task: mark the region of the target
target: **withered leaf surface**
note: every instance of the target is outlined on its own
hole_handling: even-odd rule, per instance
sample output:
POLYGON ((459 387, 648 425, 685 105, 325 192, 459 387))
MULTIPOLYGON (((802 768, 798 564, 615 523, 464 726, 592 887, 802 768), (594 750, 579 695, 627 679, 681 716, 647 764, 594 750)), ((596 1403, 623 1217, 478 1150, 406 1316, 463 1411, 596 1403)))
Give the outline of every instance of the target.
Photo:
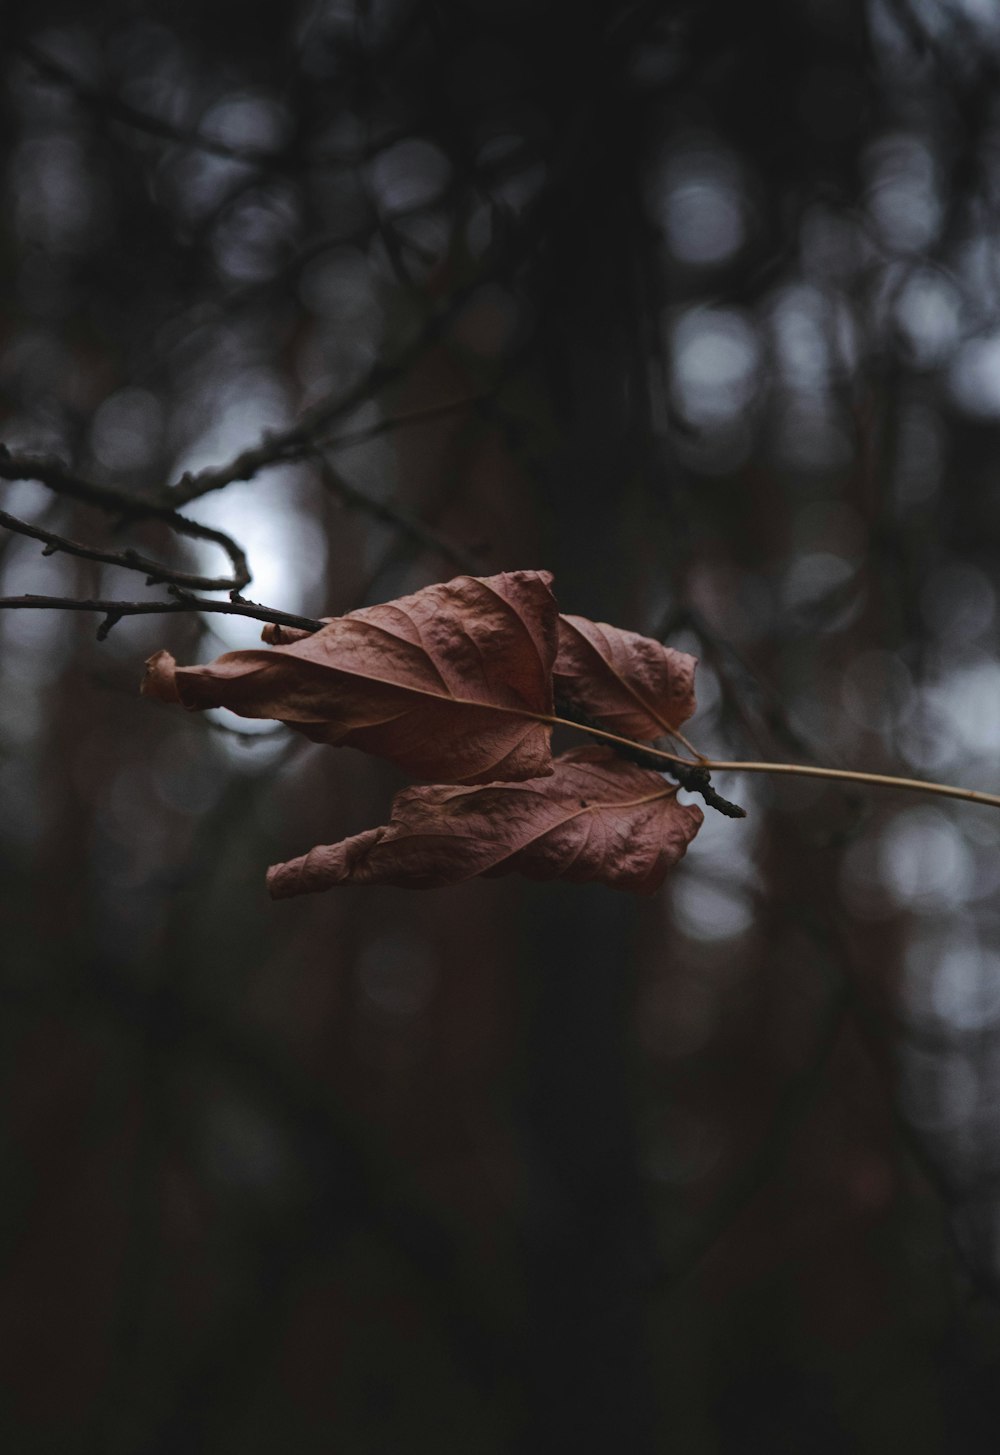
POLYGON ((202 667, 178 667, 170 653, 160 652, 148 661, 144 693, 192 709, 224 707, 246 717, 279 719, 318 742, 355 747, 389 760, 415 776, 454 784, 527 779, 551 772, 550 726, 531 714, 552 715, 552 667, 556 651, 557 611, 547 572, 517 571, 480 579, 464 575, 398 599, 332 619, 320 631, 264 649, 233 651, 202 667))
POLYGON ((472 788, 437 785, 405 789, 394 798, 389 824, 313 850, 301 858, 271 867, 266 880, 272 897, 282 898, 343 885, 383 884, 424 889, 455 884, 479 875, 494 876, 517 872, 539 881, 560 878, 578 882, 594 881, 646 894, 655 890, 683 854, 704 819, 699 807, 678 804, 675 788, 654 772, 628 763, 604 747, 584 747, 555 758, 551 777, 472 788))
POLYGON ((687 720, 695 710, 694 678, 697 659, 639 634, 573 615, 561 615, 554 678, 556 696, 617 734, 642 741, 653 741, 687 720))

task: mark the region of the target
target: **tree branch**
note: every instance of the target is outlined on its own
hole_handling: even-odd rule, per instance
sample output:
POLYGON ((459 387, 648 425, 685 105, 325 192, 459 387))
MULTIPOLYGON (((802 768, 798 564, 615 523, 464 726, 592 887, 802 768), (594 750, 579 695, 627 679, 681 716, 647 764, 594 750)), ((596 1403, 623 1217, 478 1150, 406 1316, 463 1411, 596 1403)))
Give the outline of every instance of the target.
POLYGON ((478 393, 410 410, 381 419, 368 426, 317 440, 315 445, 324 449, 336 449, 360 444, 398 428, 458 411, 466 407, 482 403, 490 397, 487 393, 478 393))
POLYGON ((423 356, 428 347, 442 337, 478 289, 479 283, 473 283, 451 295, 445 304, 433 310, 415 339, 390 362, 376 362, 359 381, 337 398, 322 399, 304 412, 296 423, 284 429, 266 433, 256 445, 242 451, 226 463, 204 469, 194 474, 187 472, 160 497, 164 505, 176 509, 203 495, 252 478, 263 469, 300 460, 314 452, 320 430, 343 418, 362 403, 374 398, 390 385, 401 379, 411 365, 423 356))
POLYGON ((78 599, 29 594, 12 597, 0 597, 0 609, 41 609, 99 613, 105 617, 97 632, 98 640, 103 640, 120 619, 130 616, 180 614, 194 611, 245 617, 300 629, 312 633, 324 626, 321 621, 273 609, 256 603, 239 600, 221 601, 191 596, 173 587, 177 599, 173 601, 137 602, 100 599, 78 599))
POLYGON ((281 156, 277 153, 250 146, 234 146, 208 137, 194 128, 180 127, 133 106, 119 97, 91 86, 57 60, 28 41, 23 40, 15 47, 25 60, 46 80, 69 90, 80 104, 103 119, 116 122, 174 144, 193 148, 224 159, 258 167, 273 168, 281 164, 281 156))
POLYGON ((708 805, 729 818, 746 818, 746 810, 724 798, 712 787, 709 768, 705 760, 689 762, 652 744, 647 747, 610 733, 573 704, 560 698, 556 705, 563 719, 575 726, 607 739, 619 755, 637 764, 671 776, 686 790, 698 793, 708 805))
MULTIPOLYGON (((216 578, 218 585, 201 584, 200 589, 241 591, 252 579, 246 554, 230 535, 179 514, 173 506, 151 498, 138 496, 109 485, 99 485, 78 475, 55 456, 15 454, 0 442, 0 478, 12 481, 26 479, 37 480, 55 493, 95 507, 117 517, 122 524, 145 519, 159 520, 179 534, 189 538, 208 541, 221 547, 229 557, 233 568, 233 578, 216 578)), ((155 569, 161 570, 157 563, 150 562, 155 569)))
POLYGON ((424 523, 401 507, 376 500, 366 495, 337 472, 318 448, 315 452, 321 480, 325 488, 345 501, 348 505, 365 510, 370 515, 394 527, 399 534, 428 549, 444 556, 458 565, 465 571, 474 574, 483 567, 480 557, 424 523))
POLYGON ((58 552, 145 573, 147 585, 167 583, 191 589, 238 591, 248 584, 249 574, 238 577, 207 577, 174 569, 128 548, 120 552, 102 550, 65 537, 0 510, 0 525, 13 532, 45 543, 42 555, 51 555, 58 552))

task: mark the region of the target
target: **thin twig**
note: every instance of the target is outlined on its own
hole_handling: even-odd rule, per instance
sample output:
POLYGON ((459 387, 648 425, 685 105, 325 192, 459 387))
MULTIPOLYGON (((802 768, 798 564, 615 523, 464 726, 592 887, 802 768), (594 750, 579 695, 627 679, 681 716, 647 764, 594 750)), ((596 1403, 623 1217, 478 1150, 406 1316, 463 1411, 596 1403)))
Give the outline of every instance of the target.
MULTIPOLYGON (((179 514, 175 506, 242 479, 248 479, 265 468, 319 456, 307 416, 283 435, 272 435, 223 466, 182 477, 178 485, 155 494, 140 496, 82 478, 55 456, 16 454, 0 443, 0 479, 37 479, 54 492, 100 508, 125 520, 159 519, 181 534, 218 543, 229 555, 234 567, 233 578, 211 578, 175 571, 128 551, 119 556, 97 552, 78 543, 62 544, 53 536, 58 549, 134 569, 144 569, 157 581, 169 581, 199 590, 242 590, 252 578, 244 552, 230 536, 179 514)), ((410 539, 473 572, 482 567, 481 559, 401 508, 373 499, 328 467, 323 474, 324 484, 357 508, 390 525, 410 539)), ((478 395, 410 411, 324 443, 329 449, 359 443, 398 426, 461 409, 486 397, 478 395)), ((50 542, 35 526, 20 531, 50 542)), ((343 399, 337 408, 346 410, 354 406, 343 399)), ((2 522, 18 530, 11 516, 2 522)))
POLYGON ((432 311, 418 335, 392 361, 378 362, 353 386, 338 397, 321 400, 304 412, 296 423, 283 430, 269 432, 254 446, 242 451, 226 463, 194 473, 186 472, 161 498, 174 509, 237 481, 249 480, 262 470, 302 459, 313 452, 322 429, 345 417, 360 404, 372 399, 401 378, 435 341, 441 338, 477 291, 478 283, 456 290, 444 305, 432 311))
POLYGON ((118 518, 123 524, 145 519, 159 520, 177 533, 188 538, 208 541, 221 547, 229 557, 233 568, 233 578, 213 587, 204 586, 199 589, 241 590, 253 579, 245 552, 230 535, 191 519, 156 497, 139 496, 109 485, 98 484, 79 475, 57 457, 24 453, 15 454, 0 442, 0 480, 37 480, 55 493, 97 508, 118 518))
MULTIPOLYGON (((815 757, 812 749, 790 720, 786 704, 777 690, 730 640, 720 642, 711 626, 700 611, 688 604, 674 617, 674 630, 686 624, 696 633, 719 678, 728 703, 738 718, 747 736, 760 747, 761 734, 746 705, 748 687, 765 700, 760 709, 763 725, 791 754, 807 759, 815 757), (744 676, 742 690, 734 688, 730 679, 729 658, 744 676)), ((668 633, 654 633, 659 640, 668 633)))
POLYGON ((556 707, 561 716, 554 721, 568 723, 611 741, 619 755, 642 766, 669 773, 685 789, 699 794, 708 805, 729 818, 741 818, 747 816, 744 809, 724 798, 712 787, 706 759, 678 732, 673 733, 694 756, 691 762, 657 748, 654 744, 642 745, 607 732, 600 724, 574 705, 560 697, 556 702, 556 707), (665 769, 662 758, 670 759, 670 766, 665 769))
POLYGON ((120 619, 133 616, 189 613, 193 611, 245 617, 301 629, 311 632, 321 630, 323 622, 245 601, 219 601, 190 596, 185 593, 178 593, 180 599, 169 602, 134 602, 98 599, 83 600, 30 594, 14 597, 0 597, 0 609, 29 609, 83 611, 102 614, 105 619, 97 632, 101 641, 120 619))
POLYGON ((466 407, 482 403, 490 397, 487 393, 479 393, 405 411, 385 417, 368 426, 317 440, 316 445, 328 450, 347 447, 362 443, 395 429, 458 411, 466 407))
POLYGON ((185 572, 144 556, 130 548, 119 552, 102 550, 65 537, 0 510, 0 525, 13 532, 44 543, 43 555, 51 555, 58 552, 115 566, 145 574, 147 585, 169 583, 190 589, 239 591, 248 584, 249 576, 211 577, 185 572))
POLYGON ((401 535, 407 537, 424 548, 444 556, 472 574, 481 569, 482 561, 480 557, 419 520, 402 507, 373 499, 344 478, 317 449, 315 453, 323 486, 347 503, 392 526, 401 535))
MULTIPOLYGON (((972 801, 1000 807, 1000 796, 970 789, 890 775, 795 764, 731 761, 706 759, 693 763, 649 744, 638 744, 629 739, 596 727, 569 719, 554 717, 549 720, 555 723, 573 727, 643 755, 652 767, 661 763, 679 765, 689 773, 704 771, 746 772, 823 779, 923 792, 965 801, 972 801)), ((675 773, 675 767, 666 767, 662 770, 675 773)))
POLYGON ((206 136, 194 128, 180 127, 133 106, 116 95, 94 88, 54 58, 23 39, 16 48, 28 63, 45 79, 70 91, 81 105, 107 119, 181 146, 191 147, 221 158, 253 166, 272 168, 281 165, 282 158, 278 153, 251 146, 234 146, 206 136))

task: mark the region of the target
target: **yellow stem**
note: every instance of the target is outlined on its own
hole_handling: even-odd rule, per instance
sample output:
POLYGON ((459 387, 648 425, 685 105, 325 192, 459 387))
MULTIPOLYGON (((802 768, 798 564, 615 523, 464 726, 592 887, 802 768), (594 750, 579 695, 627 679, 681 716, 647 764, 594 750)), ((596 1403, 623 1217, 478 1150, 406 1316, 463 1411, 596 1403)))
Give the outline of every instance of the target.
POLYGON ((710 771, 744 772, 802 777, 893 788, 925 793, 1000 807, 1000 795, 954 786, 883 774, 795 764, 714 760, 699 756, 696 762, 598 728, 557 717, 546 719, 554 724, 571 727, 603 740, 631 748, 661 759, 667 764, 673 763, 689 767, 703 767, 710 771))
POLYGON ((587 725, 561 717, 526 713, 525 716, 531 716, 554 725, 569 727, 601 739, 662 758, 666 762, 681 764, 690 767, 707 766, 707 762, 699 754, 695 761, 667 752, 588 724, 587 725))
POLYGON ((1000 807, 1000 795, 954 786, 883 774, 792 764, 753 762, 714 761, 709 759, 702 765, 710 770, 766 773, 824 779, 887 787, 925 793, 1000 807))

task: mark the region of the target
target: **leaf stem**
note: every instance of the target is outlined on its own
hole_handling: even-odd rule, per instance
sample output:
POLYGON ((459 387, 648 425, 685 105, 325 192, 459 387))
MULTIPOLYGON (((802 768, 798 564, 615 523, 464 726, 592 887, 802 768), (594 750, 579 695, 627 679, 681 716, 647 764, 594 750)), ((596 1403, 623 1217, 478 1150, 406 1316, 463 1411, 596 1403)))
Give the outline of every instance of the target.
POLYGON ((678 728, 672 727, 668 727, 669 735, 673 738, 692 754, 694 758, 699 764, 703 765, 707 764, 707 759, 689 740, 678 728))
POLYGON ((743 772, 802 777, 893 788, 985 804, 1000 807, 1000 795, 945 784, 883 774, 808 765, 766 762, 717 760, 699 757, 696 763, 645 743, 639 743, 599 728, 558 717, 547 719, 555 724, 573 727, 590 735, 663 760, 665 764, 677 764, 687 767, 700 767, 709 771, 743 772))
POLYGON ((945 784, 883 774, 806 765, 759 762, 720 761, 708 759, 702 765, 709 770, 763 773, 824 779, 922 792, 955 799, 982 803, 1000 807, 1000 795, 945 784))
POLYGON ((528 713, 524 715, 535 717, 539 720, 553 725, 570 727, 606 741, 677 764, 688 767, 711 766, 701 755, 692 760, 611 732, 591 724, 559 716, 528 713))

